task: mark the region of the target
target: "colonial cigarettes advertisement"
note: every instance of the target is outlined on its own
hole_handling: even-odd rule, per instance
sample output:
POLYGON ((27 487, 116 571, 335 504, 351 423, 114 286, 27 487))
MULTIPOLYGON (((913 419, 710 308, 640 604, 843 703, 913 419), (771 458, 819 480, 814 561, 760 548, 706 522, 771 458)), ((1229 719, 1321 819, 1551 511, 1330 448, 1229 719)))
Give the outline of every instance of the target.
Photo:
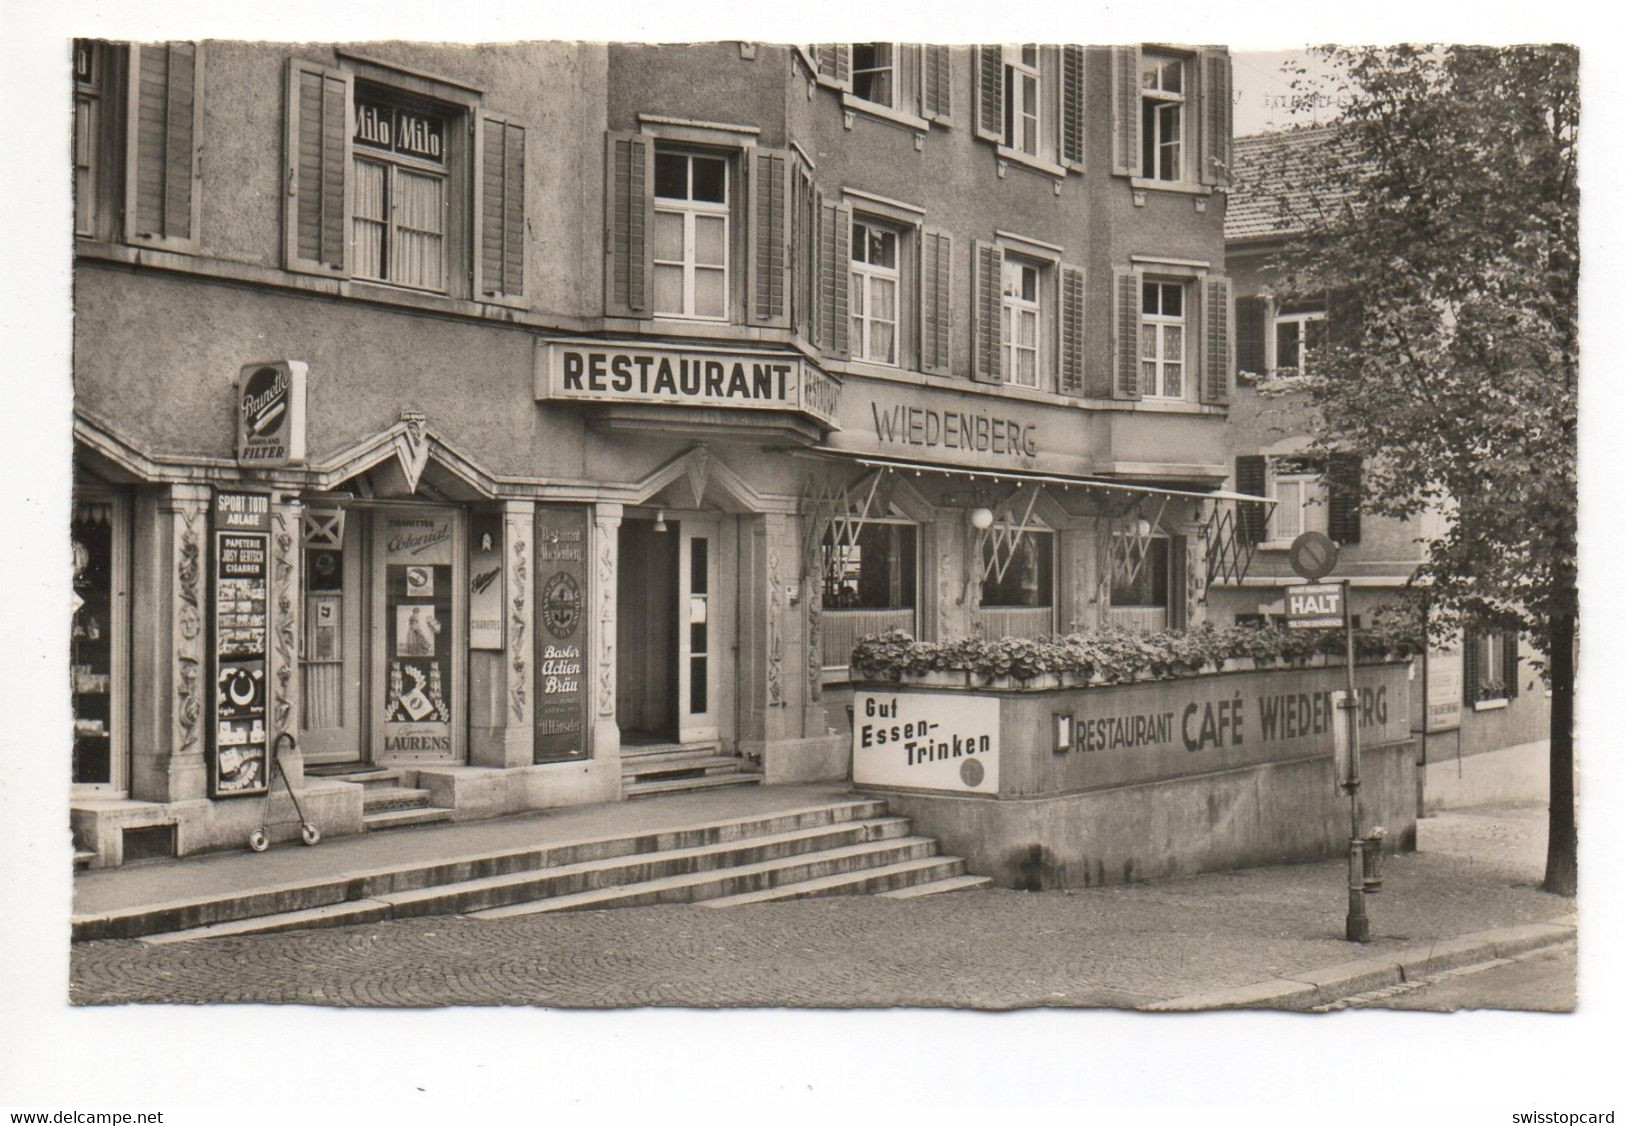
POLYGON ((992 697, 978 697, 956 694, 896 693, 857 691, 854 696, 853 729, 853 780, 857 784, 997 795, 999 788, 999 701, 992 697))
POLYGON ((586 679, 584 654, 587 650, 586 599, 587 584, 586 561, 587 518, 584 508, 565 506, 538 506, 536 520, 536 576, 539 627, 536 633, 537 702, 535 758, 538 762, 585 756, 586 679))
POLYGON ((386 674, 382 730, 382 752, 392 757, 443 759, 453 751, 452 731, 454 679, 452 670, 453 618, 452 516, 448 513, 387 516, 384 529, 385 569, 384 655, 386 674))
POLYGON ((212 552, 214 652, 212 749, 209 790, 214 797, 265 794, 269 784, 266 654, 269 628, 267 602, 269 495, 221 492, 216 494, 212 514, 214 530, 212 552))

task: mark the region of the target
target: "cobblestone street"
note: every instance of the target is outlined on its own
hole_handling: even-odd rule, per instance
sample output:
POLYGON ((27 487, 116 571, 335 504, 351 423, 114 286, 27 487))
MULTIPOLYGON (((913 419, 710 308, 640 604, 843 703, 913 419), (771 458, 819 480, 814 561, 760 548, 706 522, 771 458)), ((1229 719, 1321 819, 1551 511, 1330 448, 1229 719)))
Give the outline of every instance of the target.
POLYGON ((859 896, 806 900, 722 910, 684 904, 488 920, 436 917, 366 926, 152 946, 132 941, 85 942, 72 951, 71 997, 77 1004, 267 1002, 375 1006, 527 1004, 566 1007, 621 1006, 1135 1006, 1200 990, 1232 986, 1393 949, 1401 944, 1564 915, 1574 902, 1538 891, 1545 811, 1539 805, 1465 810, 1422 821, 1420 853, 1390 858, 1384 892, 1371 901, 1373 943, 1358 951, 1343 941, 1342 861, 1259 869, 1072 892, 975 891, 908 901, 859 896), (1493 837, 1495 860, 1484 859, 1479 846, 1493 837))

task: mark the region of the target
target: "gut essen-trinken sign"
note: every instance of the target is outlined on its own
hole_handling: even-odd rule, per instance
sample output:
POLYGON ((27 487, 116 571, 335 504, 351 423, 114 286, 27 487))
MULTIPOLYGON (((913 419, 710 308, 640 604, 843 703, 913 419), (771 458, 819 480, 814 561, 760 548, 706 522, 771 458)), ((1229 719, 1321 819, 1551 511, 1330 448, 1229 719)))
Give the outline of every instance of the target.
POLYGON ((853 773, 854 783, 947 791, 997 794, 999 787, 999 701, 995 697, 958 694, 898 693, 857 691, 854 696, 853 727, 853 773))

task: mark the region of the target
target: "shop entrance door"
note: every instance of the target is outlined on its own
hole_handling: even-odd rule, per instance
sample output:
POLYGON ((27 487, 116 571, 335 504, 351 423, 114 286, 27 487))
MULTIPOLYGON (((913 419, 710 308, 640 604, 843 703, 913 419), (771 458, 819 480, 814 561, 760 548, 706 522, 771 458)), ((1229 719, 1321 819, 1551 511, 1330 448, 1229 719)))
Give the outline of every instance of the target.
POLYGON ((678 594, 678 570, 679 526, 676 520, 666 521, 662 530, 649 518, 628 518, 621 525, 618 538, 616 715, 624 743, 666 743, 676 740, 677 663, 675 610, 678 594))
POLYGON ((364 744, 364 717, 360 702, 364 680, 363 621, 367 603, 363 595, 365 513, 307 504, 303 524, 303 563, 300 746, 307 765, 359 762, 364 744))
POLYGON ((679 537, 677 599, 677 663, 678 675, 677 714, 678 742, 685 743, 716 741, 719 734, 718 699, 722 694, 719 672, 719 650, 724 647, 717 614, 719 520, 710 516, 688 516, 681 521, 679 537))
POLYGON ((374 509, 371 513, 370 597, 369 743, 372 763, 380 765, 456 764, 464 761, 467 596, 465 528, 461 512, 454 509, 404 506, 374 509))
POLYGON ((667 515, 661 525, 644 517, 624 519, 620 529, 617 622, 617 719, 624 743, 700 743, 717 741, 723 636, 719 629, 717 592, 720 520, 714 515, 685 512, 676 518, 667 515))

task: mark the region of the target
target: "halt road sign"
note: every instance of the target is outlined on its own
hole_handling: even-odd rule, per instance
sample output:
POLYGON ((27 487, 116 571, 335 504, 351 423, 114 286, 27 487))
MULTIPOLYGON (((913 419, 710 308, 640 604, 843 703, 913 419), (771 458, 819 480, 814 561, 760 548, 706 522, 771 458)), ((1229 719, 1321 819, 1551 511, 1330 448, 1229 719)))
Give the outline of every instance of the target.
POLYGON ((1337 544, 1322 532, 1310 531, 1301 534, 1295 538, 1289 548, 1288 561, 1294 572, 1299 576, 1314 583, 1328 574, 1335 568, 1339 555, 1337 544))
POLYGON ((1288 628, 1341 627, 1344 623, 1344 602, 1346 591, 1343 583, 1309 584, 1286 588, 1285 595, 1288 628))

